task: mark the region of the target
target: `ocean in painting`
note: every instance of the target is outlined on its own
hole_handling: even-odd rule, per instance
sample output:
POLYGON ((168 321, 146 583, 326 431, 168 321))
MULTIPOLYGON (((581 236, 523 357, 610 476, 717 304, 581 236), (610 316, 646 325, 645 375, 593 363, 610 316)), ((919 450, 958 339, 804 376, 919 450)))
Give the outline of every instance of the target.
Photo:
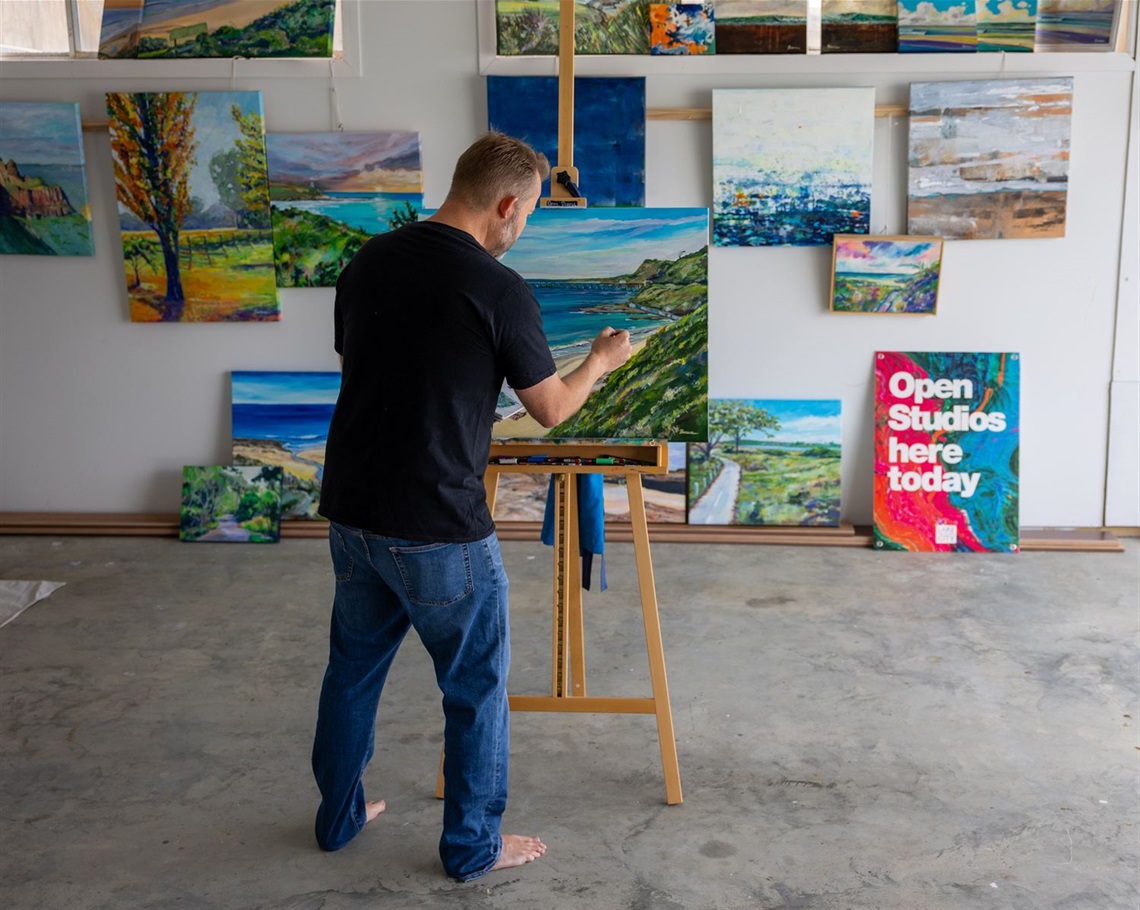
POLYGON ((977 0, 977 43, 979 52, 1034 52, 1037 10, 1037 0, 977 0))
POLYGON ((563 282, 530 280, 529 284, 540 304, 544 330, 555 359, 587 353, 594 337, 607 326, 620 330, 628 330, 634 343, 651 335, 659 328, 677 320, 660 313, 632 308, 627 305, 642 287, 628 285, 610 286, 571 281, 563 282))
POLYGON ((300 452, 326 440, 334 408, 334 404, 234 404, 232 410, 233 434, 235 438, 244 438, 270 440, 295 453, 300 452))
POLYGON ((898 53, 972 53, 977 51, 978 36, 976 0, 898 0, 898 53))
POLYGON ((1111 45, 1117 0, 1039 0, 1036 30, 1036 42, 1038 46, 1059 49, 1101 48, 1106 49, 1111 45))
POLYGON ((406 202, 418 211, 422 209, 422 193, 386 193, 364 194, 330 192, 324 195, 328 198, 308 199, 271 200, 272 207, 279 210, 296 209, 307 213, 324 216, 369 235, 385 232, 390 229, 389 220, 398 212, 404 211, 406 202))

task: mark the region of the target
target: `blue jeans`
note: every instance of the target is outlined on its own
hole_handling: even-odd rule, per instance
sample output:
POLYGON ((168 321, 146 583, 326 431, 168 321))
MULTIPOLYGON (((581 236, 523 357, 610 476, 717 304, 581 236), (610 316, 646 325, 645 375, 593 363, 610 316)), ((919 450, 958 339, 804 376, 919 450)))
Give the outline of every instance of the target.
POLYGON ((447 874, 464 882, 489 872, 503 849, 499 825, 507 800, 509 713, 506 685, 509 663, 508 584, 496 535, 468 544, 425 543, 384 537, 330 522, 330 545, 336 584, 330 631, 330 656, 321 691, 312 765, 322 799, 316 818, 316 837, 323 850, 336 850, 348 843, 366 823, 362 775, 372 756, 379 698, 391 663, 410 626, 415 628, 433 661, 445 713, 444 818, 439 852, 447 874))

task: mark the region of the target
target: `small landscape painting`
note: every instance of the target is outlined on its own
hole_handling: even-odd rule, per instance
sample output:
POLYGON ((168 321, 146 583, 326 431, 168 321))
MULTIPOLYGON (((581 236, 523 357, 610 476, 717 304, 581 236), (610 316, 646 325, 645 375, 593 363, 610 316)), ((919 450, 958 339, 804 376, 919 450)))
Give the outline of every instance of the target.
POLYGON ((807 50, 807 28, 808 0, 715 0, 714 9, 717 26, 717 54, 804 54, 807 50))
POLYGON ((126 280, 132 322, 275 321, 280 318, 274 271, 264 127, 260 92, 171 92, 163 93, 108 93, 107 106, 126 280))
POLYGON ((651 3, 650 8, 650 52, 654 55, 702 55, 715 53, 715 31, 714 12, 710 3, 651 3))
POLYGON ((874 108, 874 88, 829 88, 825 89, 745 89, 713 90, 713 235, 716 246, 830 245, 835 233, 867 233, 870 218, 874 108))
POLYGON ((1048 238, 1065 236, 1073 77, 1039 77, 1028 79, 910 84, 908 233, 958 239, 1048 238))
POLYGON ((898 53, 973 53, 977 51, 978 37, 977 0, 898 0, 898 53))
MULTIPOLYGON (((649 53, 648 8, 651 0, 575 0, 575 53, 581 55, 615 54, 622 55, 644 55, 649 53)), ((529 55, 557 55, 559 51, 559 0, 495 0, 498 55, 506 56, 529 55)))
POLYGON ((79 108, 78 103, 0 101, 0 254, 93 256, 94 248, 79 108))
POLYGON ((269 543, 279 541, 280 534, 282 468, 271 466, 188 466, 183 469, 182 496, 180 518, 180 541, 269 543))
POLYGON ((1036 23, 1036 49, 1063 51, 1094 50, 1106 51, 1112 49, 1114 20, 1123 0, 1038 0, 1038 13, 1036 23))
POLYGON ((936 314, 943 246, 942 238, 917 236, 871 237, 837 235, 834 240, 831 304, 832 312, 905 313, 936 314))
POLYGON ((255 57, 332 57, 335 0, 138 0, 134 3, 105 3, 98 54, 102 57, 146 59, 168 58, 255 57))
POLYGON ((276 466, 283 469, 282 516, 288 518, 316 519, 328 431, 339 390, 341 374, 337 372, 282 372, 234 371, 231 377, 233 459, 236 464, 276 466))
POLYGON ((1035 47, 1035 37, 1038 0, 977 0, 978 52, 1033 52, 1035 47))
POLYGON ((840 519, 841 401, 835 400, 762 400, 714 399, 709 402, 709 441, 688 446, 689 523, 711 525, 838 526, 840 519))
POLYGON ((407 131, 268 134, 266 138, 277 287, 333 287, 341 271, 370 236, 415 222, 424 205, 419 133, 407 131))
POLYGON ((898 0, 822 0, 821 35, 821 53, 833 53, 896 53, 898 40, 898 0))

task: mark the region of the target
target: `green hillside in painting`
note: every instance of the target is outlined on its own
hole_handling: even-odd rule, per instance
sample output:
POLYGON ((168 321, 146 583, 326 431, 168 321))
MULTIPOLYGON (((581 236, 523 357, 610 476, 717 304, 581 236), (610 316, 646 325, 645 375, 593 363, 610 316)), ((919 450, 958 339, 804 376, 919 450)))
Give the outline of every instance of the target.
POLYGON ((276 282, 279 287, 329 287, 334 285, 339 274, 369 237, 368 233, 323 215, 292 208, 273 207, 272 214, 276 282))

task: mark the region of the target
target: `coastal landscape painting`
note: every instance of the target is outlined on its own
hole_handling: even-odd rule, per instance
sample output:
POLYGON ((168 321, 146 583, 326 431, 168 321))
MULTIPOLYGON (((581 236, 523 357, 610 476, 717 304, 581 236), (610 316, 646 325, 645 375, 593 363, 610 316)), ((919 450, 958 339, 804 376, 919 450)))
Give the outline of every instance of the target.
POLYGON ((688 446, 689 524, 728 525, 838 526, 840 519, 841 411, 840 400, 714 399, 709 402, 709 441, 688 446))
POLYGON ((629 361, 605 378, 576 415, 548 431, 524 411, 494 424, 493 435, 499 438, 634 438, 688 441, 705 439, 707 411, 708 213, 705 209, 649 208, 572 209, 539 209, 530 217, 526 231, 501 260, 526 278, 540 304, 544 329, 560 375, 564 375, 583 361, 595 336, 606 327, 629 331, 635 352, 629 361))
POLYGON ((747 89, 713 90, 713 236, 716 246, 830 245, 835 233, 867 233, 870 216, 874 106, 874 88, 829 88, 825 89, 747 89))
POLYGON ((145 59, 168 58, 253 57, 332 57, 335 0, 140 0, 135 4, 106 4, 101 27, 99 53, 100 57, 145 59))
POLYGON ((977 31, 979 52, 1033 52, 1035 48, 1035 37, 1038 0, 977 0, 977 31))
POLYGON ((808 0, 715 0, 714 9, 717 26, 717 54, 804 54, 807 50, 807 24, 808 0))
POLYGON ((108 93, 107 105, 122 247, 132 322, 277 321, 280 315, 275 281, 262 105, 260 92, 170 92, 166 93, 108 93))
POLYGON ((1036 49, 1063 51, 1094 50, 1106 51, 1112 49, 1114 21, 1123 0, 1038 0, 1038 13, 1036 23, 1036 49))
POLYGON ((881 236, 869 237, 837 235, 834 242, 832 278, 831 307, 832 312, 910 313, 936 314, 939 289, 943 243, 941 237, 899 236, 889 237, 881 236))
POLYGON ((715 26, 714 13, 711 4, 691 3, 650 3, 650 52, 654 55, 699 55, 715 53, 715 26))
POLYGON ((78 103, 0 101, 0 254, 93 256, 94 248, 79 108, 78 103))
MULTIPOLYGON (((575 0, 575 52, 580 55, 591 54, 639 55, 649 53, 648 9, 651 0, 575 0)), ((496 0, 497 53, 502 56, 525 55, 557 55, 559 50, 559 0, 496 0)))
POLYGON ((181 541, 266 543, 279 541, 280 531, 282 468, 270 466, 188 466, 183 468, 183 477, 179 536, 181 541))
POLYGON ((411 131, 268 134, 266 138, 276 280, 277 287, 333 287, 341 271, 369 237, 416 221, 423 206, 422 170, 419 134, 411 131))
POLYGON ((898 53, 972 53, 977 51, 978 37, 977 0, 898 0, 898 53))
POLYGON ((958 239, 1044 238, 1065 236, 1073 78, 1044 76, 1030 79, 923 83, 911 83, 908 194, 908 233, 958 239))
POLYGON ((822 0, 821 27, 821 53, 896 53, 898 40, 898 0, 822 0))
MULTIPOLYGON (((645 162, 645 78, 575 78, 574 82, 574 130, 573 157, 581 166, 579 189, 590 206, 644 206, 645 162)), ((488 118, 490 128, 525 141, 546 156, 552 165, 558 161, 558 77, 534 76, 491 76, 487 77, 488 118)), ((542 197, 550 196, 550 185, 548 177, 543 181, 542 197)))
POLYGON ((281 515, 286 518, 319 519, 317 512, 328 431, 339 390, 341 374, 337 372, 298 372, 234 371, 231 376, 233 460, 236 464, 280 467, 283 471, 281 515))

